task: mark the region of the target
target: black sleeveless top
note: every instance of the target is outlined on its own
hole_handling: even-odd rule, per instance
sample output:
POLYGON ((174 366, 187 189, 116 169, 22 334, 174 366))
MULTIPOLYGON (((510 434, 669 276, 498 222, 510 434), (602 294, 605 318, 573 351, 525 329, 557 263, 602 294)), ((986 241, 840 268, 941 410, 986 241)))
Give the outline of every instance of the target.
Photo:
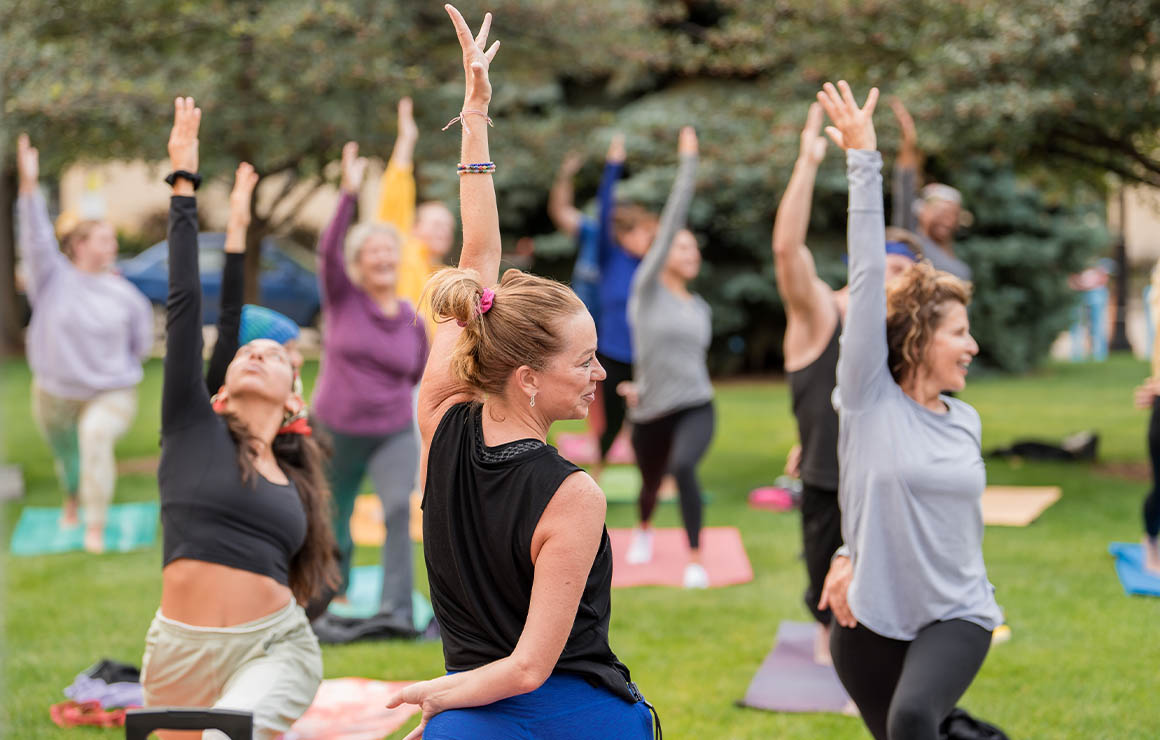
MULTIPOLYGON (((423 540, 432 606, 441 632, 447 671, 466 671, 506 657, 514 651, 528 615, 534 570, 530 554, 533 533, 544 511, 562 482, 580 469, 560 456, 555 448, 535 440, 522 440, 495 447, 484 446, 480 403, 462 403, 451 407, 440 422, 431 442, 423 502, 423 540)), ((629 687, 629 671, 612 652, 608 643, 612 555, 606 528, 579 603, 574 625, 554 670, 578 675, 628 701, 636 701, 629 687)))
POLYGON ((828 344, 819 357, 804 368, 787 374, 791 393, 793 412, 797 421, 802 452, 800 469, 802 482, 816 488, 837 491, 839 470, 837 454, 838 432, 838 416, 833 407, 831 397, 836 384, 836 374, 839 351, 839 342, 842 326, 839 319, 828 344))

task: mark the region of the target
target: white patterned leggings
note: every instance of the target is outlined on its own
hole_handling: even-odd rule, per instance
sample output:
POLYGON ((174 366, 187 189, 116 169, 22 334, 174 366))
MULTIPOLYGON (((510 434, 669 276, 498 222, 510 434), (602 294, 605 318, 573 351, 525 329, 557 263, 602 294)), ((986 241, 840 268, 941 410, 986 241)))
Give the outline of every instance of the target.
POLYGON ((70 497, 78 497, 85 511, 86 526, 104 527, 108 507, 113 498, 116 478, 114 447, 116 441, 128 431, 136 415, 138 390, 134 387, 103 392, 89 399, 81 400, 61 398, 47 393, 34 382, 32 389, 32 410, 35 423, 51 449, 62 486, 70 497))

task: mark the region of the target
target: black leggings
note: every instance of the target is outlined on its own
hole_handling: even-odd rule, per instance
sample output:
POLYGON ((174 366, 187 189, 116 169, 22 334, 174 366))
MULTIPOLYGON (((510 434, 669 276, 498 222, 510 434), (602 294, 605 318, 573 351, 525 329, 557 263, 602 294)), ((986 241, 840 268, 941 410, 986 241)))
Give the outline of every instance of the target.
POLYGON ((633 424, 632 441, 642 480, 639 502, 641 523, 649 522, 656 505, 659 488, 666 473, 672 473, 677 481, 682 518, 691 549, 698 549, 702 519, 702 493, 697 475, 697 467, 707 451, 713 436, 715 416, 713 402, 674 412, 653 421, 633 424))
POLYGON ((967 689, 983 663, 991 642, 991 632, 971 622, 958 619, 930 624, 921 630, 913 641, 902 641, 882 637, 860 624, 852 630, 834 623, 831 635, 831 652, 834 666, 842 683, 857 706, 867 727, 876 740, 939 740, 938 727, 967 689))
POLYGON ((1151 461, 1153 478, 1153 486, 1145 500, 1143 508, 1145 531, 1150 538, 1155 539, 1160 535, 1160 397, 1154 397, 1148 432, 1148 447, 1151 461))
POLYGON ((602 384, 601 397, 605 420, 605 427, 600 439, 601 461, 605 459, 623 425, 626 415, 626 401, 617 391, 617 387, 621 382, 633 380, 633 366, 607 357, 598 353, 597 358, 607 375, 602 384))
POLYGON ((831 610, 819 610, 818 605, 825 578, 828 573, 833 555, 842 544, 841 517, 837 492, 803 483, 801 503, 801 519, 804 557, 807 570, 808 582, 804 595, 805 604, 816 620, 823 625, 830 625, 831 610))

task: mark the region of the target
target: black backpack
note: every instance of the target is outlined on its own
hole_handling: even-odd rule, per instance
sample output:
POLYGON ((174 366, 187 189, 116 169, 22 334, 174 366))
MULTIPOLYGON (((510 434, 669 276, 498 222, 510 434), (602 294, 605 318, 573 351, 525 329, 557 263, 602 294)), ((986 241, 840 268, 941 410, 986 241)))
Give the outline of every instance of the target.
POLYGON ((1008 736, 999 728, 969 715, 966 711, 956 707, 940 724, 939 733, 940 740, 1010 740, 1008 736))

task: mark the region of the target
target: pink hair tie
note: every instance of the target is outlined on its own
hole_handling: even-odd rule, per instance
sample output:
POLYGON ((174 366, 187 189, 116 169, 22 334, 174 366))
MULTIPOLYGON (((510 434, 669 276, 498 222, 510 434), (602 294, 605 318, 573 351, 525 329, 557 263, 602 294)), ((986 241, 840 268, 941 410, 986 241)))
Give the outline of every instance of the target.
MULTIPOLYGON (((477 315, 481 316, 489 311, 493 307, 495 295, 495 292, 489 288, 485 288, 482 293, 480 301, 479 311, 477 315)), ((457 321, 457 325, 462 328, 466 326, 466 323, 462 321, 457 321)))

